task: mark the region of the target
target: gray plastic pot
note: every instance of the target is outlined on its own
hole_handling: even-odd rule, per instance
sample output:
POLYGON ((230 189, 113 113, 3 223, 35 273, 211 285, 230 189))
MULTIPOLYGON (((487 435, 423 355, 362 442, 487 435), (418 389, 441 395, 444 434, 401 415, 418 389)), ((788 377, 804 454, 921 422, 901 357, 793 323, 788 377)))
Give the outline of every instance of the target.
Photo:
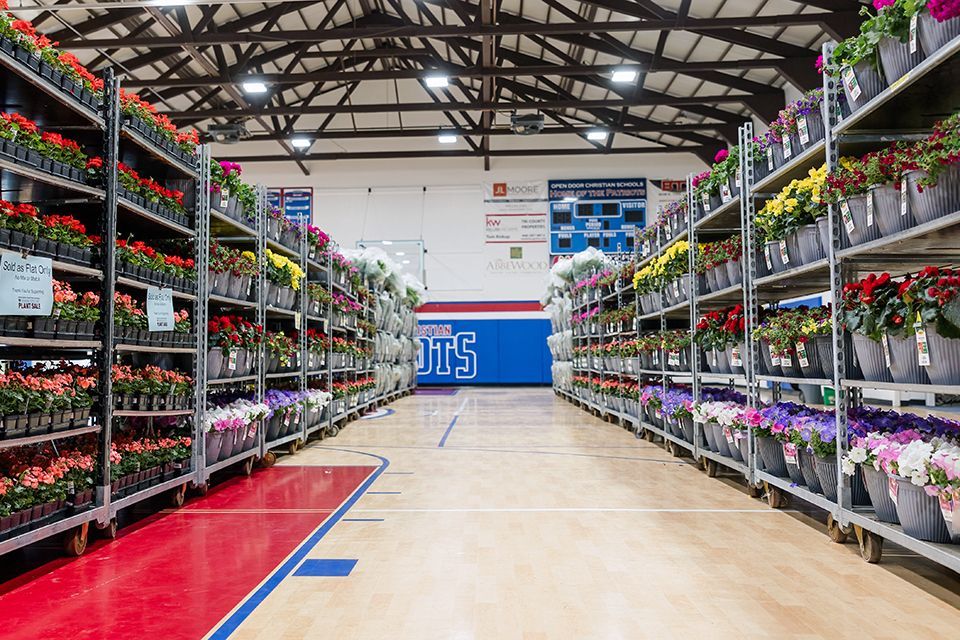
POLYGON ((837 465, 835 459, 827 460, 814 455, 814 464, 817 477, 820 483, 823 495, 828 499, 836 503, 838 498, 837 485, 837 465))
POLYGON ((232 274, 228 274, 227 283, 227 297, 235 299, 242 299, 242 293, 246 293, 243 289, 244 282, 242 278, 232 274))
POLYGON ((710 373, 719 373, 719 358, 714 350, 701 350, 700 354, 701 356, 701 362, 703 370, 710 373))
POLYGON ((210 465, 218 461, 222 443, 222 433, 218 432, 207 432, 205 435, 205 454, 206 464, 210 465))
POLYGON ((940 335, 934 326, 928 325, 927 330, 928 346, 930 353, 931 364, 924 368, 931 383, 937 385, 954 385, 960 378, 960 339, 946 338, 940 335))
POLYGON ((878 187, 872 187, 871 191, 874 198, 874 205, 875 221, 879 228, 882 236, 888 237, 909 229, 916 224, 908 205, 907 213, 901 216, 901 193, 890 184, 878 187))
POLYGON ((717 279, 716 275, 717 269, 708 269, 705 273, 705 278, 709 291, 714 292, 720 290, 717 279))
POLYGON ((800 466, 799 447, 796 454, 796 464, 786 460, 786 454, 784 457, 786 468, 791 482, 799 486, 805 484, 805 480, 800 466))
POLYGON ((917 44, 915 52, 911 53, 909 42, 902 42, 896 38, 885 36, 879 42, 878 50, 885 79, 889 85, 894 83, 923 61, 926 57, 922 48, 917 44))
POLYGON ((715 353, 716 357, 715 364, 712 365, 712 371, 715 373, 730 373, 730 364, 727 351, 725 350, 716 350, 715 353))
POLYGON ((742 266, 741 258, 736 260, 730 260, 723 264, 727 272, 729 286, 738 285, 742 284, 743 281, 742 266))
POLYGON ((824 139, 825 135, 825 128, 821 109, 819 108, 806 115, 807 127, 809 138, 807 143, 803 144, 799 137, 799 129, 797 136, 798 141, 804 149, 810 148, 820 141, 824 139))
POLYGON ((802 377, 809 379, 832 377, 832 369, 829 377, 822 367, 815 339, 811 339, 804 344, 806 354, 807 366, 803 366, 803 364, 800 360, 799 355, 795 354, 795 358, 800 367, 802 377))
POLYGON ((712 422, 705 425, 705 432, 708 430, 712 432, 714 440, 718 448, 717 451, 720 455, 727 457, 732 457, 731 449, 722 431, 722 427, 716 422, 712 422))
POLYGON ((740 451, 741 457, 744 462, 747 462, 749 458, 749 441, 747 437, 744 437, 736 440, 737 447, 740 451))
POLYGON ((917 182, 928 174, 922 171, 912 171, 907 173, 909 209, 918 224, 929 222, 960 210, 960 166, 954 164, 939 176, 936 186, 924 188, 922 192, 918 190, 917 182))
POLYGON ((813 357, 817 358, 819 362, 821 372, 825 378, 829 379, 833 377, 834 358, 834 349, 831 335, 817 335, 810 339, 807 344, 808 357, 811 357, 811 345, 814 353, 813 357))
POLYGON ((801 447, 797 452, 800 469, 804 479, 804 483, 810 491, 817 493, 822 493, 822 489, 821 484, 816 472, 815 465, 814 456, 805 449, 801 447))
POLYGON ((761 352, 763 368, 766 369, 760 375, 781 376, 783 375, 780 365, 774 366, 772 362, 772 358, 770 350, 770 345, 768 341, 761 341, 761 352))
POLYGON ((719 453, 719 445, 716 439, 715 433, 711 426, 705 424, 701 430, 707 443, 707 448, 714 453, 719 453))
POLYGON ((868 227, 867 220, 867 200, 869 193, 848 197, 847 202, 854 227, 853 230, 848 230, 846 226, 842 222, 841 224, 851 246, 855 246, 870 241, 880 238, 880 229, 875 220, 868 227))
POLYGON ((852 68, 861 92, 855 99, 847 86, 846 82, 841 82, 848 104, 852 112, 856 111, 875 97, 885 89, 887 84, 884 79, 873 67, 870 62, 860 62, 852 68))
POLYGON ((745 343, 738 343, 738 348, 740 359, 740 365, 734 365, 733 350, 733 345, 728 345, 725 350, 725 354, 728 366, 728 372, 737 375, 744 375, 745 371, 744 363, 744 359, 746 356, 746 347, 745 343))
POLYGON ((758 452, 763 462, 763 466, 765 471, 775 476, 782 477, 788 477, 788 471, 781 443, 771 437, 758 437, 756 440, 758 447, 758 452))
MULTIPOLYGON (((735 461, 745 462, 745 459, 738 445, 739 441, 734 437, 733 443, 726 442, 731 456, 735 461)), ((722 426, 718 430, 719 437, 724 439, 726 441, 722 426)), ((732 436, 735 432, 731 432, 732 436)))
POLYGON ((719 290, 725 289, 731 286, 731 285, 725 264, 721 264, 709 271, 714 273, 716 282, 719 290))
POLYGON ((694 424, 691 416, 686 416, 679 419, 679 423, 684 440, 691 443, 694 441, 694 424))
POLYGON ((877 517, 880 521, 888 523, 899 524, 896 505, 890 497, 888 487, 888 476, 885 472, 876 470, 872 465, 861 465, 864 479, 864 483, 877 517))
POLYGON ((767 266, 765 254, 768 254, 770 258, 769 264, 771 268, 770 272, 774 274, 785 271, 787 267, 782 260, 779 248, 779 242, 774 241, 765 243, 766 248, 764 254, 761 258, 765 267, 767 266))
POLYGON ((809 264, 825 258, 826 254, 822 244, 817 223, 802 226, 796 233, 796 239, 800 257, 802 264, 809 264))
POLYGON ((220 462, 229 458, 233 455, 236 441, 236 431, 227 431, 222 433, 222 443, 218 458, 220 462))
POLYGON ((915 336, 903 337, 888 336, 888 341, 891 361, 889 368, 893 381, 899 384, 927 384, 929 380, 923 367, 918 364, 917 345, 915 336))
POLYGON ((865 336, 858 334, 853 334, 853 344, 860 366, 863 379, 868 381, 883 382, 890 382, 894 381, 886 364, 883 351, 882 345, 865 336))
POLYGON ((224 362, 223 354, 220 348, 215 348, 208 351, 207 358, 207 380, 215 380, 220 378, 224 362))
POLYGON ((909 479, 897 476, 895 479, 897 483, 897 500, 896 507, 899 520, 904 532, 909 536, 925 541, 944 544, 951 542, 951 535, 942 514, 937 496, 928 496, 923 488, 912 484, 909 479))
POLYGON ((801 378, 805 377, 800 365, 799 360, 795 351, 791 349, 789 355, 790 360, 789 365, 783 364, 783 360, 781 358, 781 366, 780 368, 784 377, 793 378, 801 378))
POLYGON ((960 35, 960 18, 953 18, 940 23, 927 12, 921 12, 918 21, 918 37, 920 45, 927 56, 931 56, 940 48, 947 44, 954 38, 960 35))

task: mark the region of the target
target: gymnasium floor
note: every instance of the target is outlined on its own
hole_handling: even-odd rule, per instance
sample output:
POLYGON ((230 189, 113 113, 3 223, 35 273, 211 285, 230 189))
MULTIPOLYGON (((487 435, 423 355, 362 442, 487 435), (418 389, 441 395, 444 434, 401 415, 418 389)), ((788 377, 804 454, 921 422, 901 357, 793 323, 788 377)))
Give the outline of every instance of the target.
POLYGON ((854 546, 830 543, 815 512, 775 511, 749 496, 735 479, 710 479, 688 461, 680 461, 622 429, 588 416, 545 389, 487 389, 405 397, 380 415, 350 424, 338 437, 310 447, 251 478, 233 478, 182 509, 144 518, 111 542, 99 542, 80 560, 47 562, 0 585, 0 638, 126 638, 290 640, 308 638, 450 640, 454 639, 815 638, 899 638, 945 637, 960 626, 960 579, 900 549, 888 548, 880 565, 864 564, 854 546))

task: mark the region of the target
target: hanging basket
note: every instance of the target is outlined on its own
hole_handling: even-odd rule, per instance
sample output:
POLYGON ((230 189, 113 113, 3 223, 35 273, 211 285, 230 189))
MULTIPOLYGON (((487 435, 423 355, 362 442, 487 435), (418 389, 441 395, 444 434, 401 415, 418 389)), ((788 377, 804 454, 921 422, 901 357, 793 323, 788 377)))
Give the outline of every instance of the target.
POLYGON ((773 475, 780 477, 788 477, 788 471, 781 443, 774 438, 769 436, 756 438, 759 453, 763 463, 765 471, 773 475))
POLYGON ((915 336, 903 337, 887 336, 890 355, 890 363, 889 370, 894 382, 900 384, 928 384, 929 380, 923 367, 919 365, 916 340, 915 336))
POLYGON ((951 166, 939 176, 936 186, 925 187, 921 192, 918 188, 918 181, 926 176, 926 172, 920 171, 910 171, 905 175, 908 182, 908 198, 909 208, 918 224, 929 222, 960 210, 960 164, 951 166))
POLYGON ((823 493, 822 488, 816 472, 814 456, 803 447, 799 447, 797 451, 798 460, 804 483, 810 491, 817 493, 823 493))
POLYGON ((888 483, 888 475, 883 471, 878 471, 871 465, 861 465, 865 487, 875 511, 876 516, 880 521, 888 523, 899 524, 896 505, 890 497, 888 483))
POLYGON ((883 349, 881 344, 865 336, 858 334, 853 334, 853 344, 864 380, 876 382, 890 382, 894 381, 886 364, 883 349))
POLYGON ((913 485, 908 478, 896 476, 893 478, 897 484, 896 497, 896 507, 898 518, 905 534, 924 541, 944 544, 951 542, 951 535, 942 514, 938 498, 934 496, 927 495, 923 487, 913 485))
POLYGON ((960 36, 960 18, 953 18, 939 22, 926 11, 922 11, 919 16, 917 28, 920 45, 927 56, 931 56, 939 49, 947 44, 954 38, 960 36))
POLYGON ((910 42, 902 42, 897 38, 886 36, 879 41, 878 50, 882 68, 887 84, 892 85, 923 61, 926 57, 922 48, 917 44, 913 53, 910 52, 910 42))
POLYGON ((928 346, 930 354, 930 365, 924 368, 931 384, 940 385, 955 385, 960 379, 960 339, 946 338, 938 333, 935 326, 929 325, 927 329, 928 346))

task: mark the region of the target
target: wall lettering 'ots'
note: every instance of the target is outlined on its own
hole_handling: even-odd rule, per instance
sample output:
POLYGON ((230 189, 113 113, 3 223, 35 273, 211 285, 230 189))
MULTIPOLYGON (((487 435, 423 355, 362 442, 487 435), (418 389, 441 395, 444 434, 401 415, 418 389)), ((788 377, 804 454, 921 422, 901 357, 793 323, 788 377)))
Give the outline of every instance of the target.
POLYGON ((474 347, 477 341, 475 332, 452 332, 449 325, 421 325, 419 339, 422 345, 418 355, 418 374, 422 376, 428 375, 451 376, 458 380, 473 380, 477 375, 477 353, 474 347), (434 330, 424 331, 431 326, 434 330))

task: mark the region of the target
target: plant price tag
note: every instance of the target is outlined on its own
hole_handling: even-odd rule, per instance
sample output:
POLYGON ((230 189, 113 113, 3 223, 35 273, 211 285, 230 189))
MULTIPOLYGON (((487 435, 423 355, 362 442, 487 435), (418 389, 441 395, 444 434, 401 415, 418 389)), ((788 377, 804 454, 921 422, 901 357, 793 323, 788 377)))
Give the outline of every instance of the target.
POLYGON ((867 210, 866 215, 866 221, 867 227, 872 227, 874 223, 874 205, 873 196, 872 192, 868 192, 866 199, 867 210))
POLYGON ((796 349, 799 362, 801 367, 809 367, 809 362, 805 346, 805 343, 799 341, 796 345, 796 349))
POLYGON ((289 426, 291 419, 292 411, 285 413, 283 423, 285 426, 289 426))
POLYGON ((702 204, 705 212, 711 212, 710 200, 709 195, 705 193, 702 196, 702 204))
POLYGON ((737 188, 741 188, 742 184, 742 178, 741 169, 738 167, 735 174, 735 185, 737 188))
POLYGON ((771 357, 772 365, 775 367, 781 366, 781 357, 778 355, 772 355, 771 357))
POLYGON ((780 357, 780 362, 781 366, 786 367, 792 367, 792 359, 789 354, 785 354, 780 357))
POLYGON ((660 361, 660 353, 659 349, 652 351, 652 361, 653 365, 659 365, 660 361))
POLYGON ((785 460, 788 464, 798 465, 797 456, 797 445, 790 443, 783 443, 783 449, 785 460))
POLYGON ((235 351, 231 351, 231 352, 228 358, 228 369, 232 371, 237 369, 237 355, 235 351))
POLYGON ((739 348, 738 346, 733 346, 731 353, 731 365, 737 367, 743 366, 743 364, 739 348))
POLYGON ((712 366, 717 366, 718 364, 718 359, 717 352, 718 351, 715 350, 711 351, 712 357, 712 366))
POLYGON ((787 247, 786 241, 782 239, 778 241, 780 256, 782 261, 784 265, 788 265, 790 262, 787 247))
POLYGON ((805 115, 800 115, 797 119, 797 126, 800 143, 804 145, 808 144, 810 140, 808 124, 807 119, 805 115))
POLYGON ((901 177, 900 200, 900 213, 901 217, 906 216, 908 211, 907 192, 907 180, 905 176, 901 177))
POLYGON ((228 201, 230 197, 230 191, 228 187, 222 187, 220 191, 220 195, 219 208, 225 210, 228 205, 228 201))
POLYGON ((954 503, 951 495, 946 493, 941 492, 938 496, 939 505, 944 519, 947 524, 951 525, 953 521, 954 503))
POLYGON ((896 478, 892 476, 888 476, 888 495, 895 505, 897 504, 898 488, 898 484, 896 478))
POLYGON ((920 366, 925 367, 930 366, 931 362, 928 340, 924 326, 921 322, 914 325, 917 348, 918 362, 920 366))
POLYGON ((772 271, 773 268, 772 263, 772 259, 770 251, 769 245, 764 245, 764 252, 765 262, 768 270, 772 271))
POLYGON ((793 154, 791 142, 789 136, 782 138, 782 146, 785 160, 791 158, 793 154))
POLYGON ((862 92, 857 80, 856 76, 852 67, 846 65, 842 72, 842 80, 846 90, 854 101, 858 100, 862 92))
POLYGON ((148 331, 173 331, 175 328, 175 323, 171 289, 149 286, 147 292, 146 309, 148 320, 148 331))
POLYGON ((680 295, 680 288, 678 280, 674 280, 673 283, 673 287, 674 295, 677 297, 681 296, 680 295))
POLYGON ((889 368, 891 365, 891 361, 889 345, 888 341, 888 337, 886 333, 882 334, 881 342, 884 356, 885 364, 889 368))
POLYGON ((294 316, 294 325, 297 330, 301 329, 301 314, 300 312, 296 312, 294 316))
POLYGON ((847 233, 851 233, 856 229, 855 224, 852 218, 852 214, 847 201, 844 198, 840 203, 841 216, 843 220, 847 233))
POLYGON ((768 171, 774 171, 774 159, 773 154, 772 147, 767 147, 766 151, 767 165, 768 171))
POLYGON ((256 435, 257 427, 257 422, 253 420, 250 424, 247 430, 246 435, 247 438, 251 438, 256 435))
POLYGON ((910 54, 916 54, 918 49, 917 37, 918 29, 918 13, 911 16, 909 28, 909 50, 910 54))
POLYGON ((669 355, 668 364, 671 366, 680 366, 680 357, 679 352, 670 352, 669 355))
POLYGON ((728 426, 724 426, 722 429, 725 438, 729 445, 734 445, 735 443, 731 428, 728 426))
POLYGON ((722 202, 725 203, 730 202, 733 198, 731 191, 728 184, 722 184, 720 188, 721 198, 722 202))
POLYGON ((52 259, 31 256, 21 257, 18 253, 3 251, 0 257, 0 315, 21 316, 50 316, 53 308, 52 259))

